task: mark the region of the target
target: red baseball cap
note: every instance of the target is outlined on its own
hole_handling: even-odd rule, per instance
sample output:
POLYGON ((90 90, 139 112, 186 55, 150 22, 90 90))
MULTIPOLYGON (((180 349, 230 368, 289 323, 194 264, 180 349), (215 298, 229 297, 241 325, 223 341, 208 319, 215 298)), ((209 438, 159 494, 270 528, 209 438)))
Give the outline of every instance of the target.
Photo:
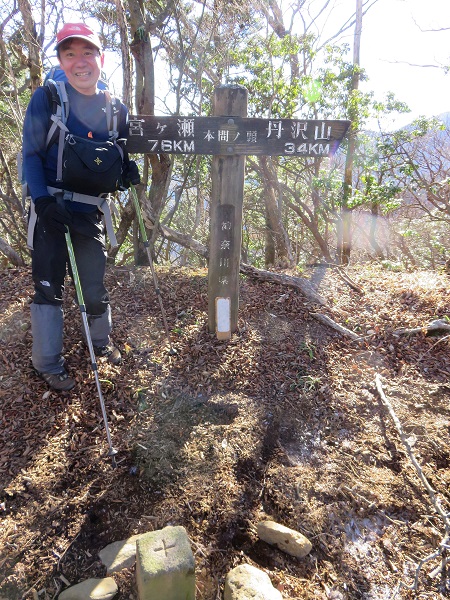
POLYGON ((102 47, 99 37, 92 29, 83 23, 66 23, 58 33, 56 37, 57 41, 56 48, 64 41, 71 38, 79 38, 89 42, 101 51, 102 47))

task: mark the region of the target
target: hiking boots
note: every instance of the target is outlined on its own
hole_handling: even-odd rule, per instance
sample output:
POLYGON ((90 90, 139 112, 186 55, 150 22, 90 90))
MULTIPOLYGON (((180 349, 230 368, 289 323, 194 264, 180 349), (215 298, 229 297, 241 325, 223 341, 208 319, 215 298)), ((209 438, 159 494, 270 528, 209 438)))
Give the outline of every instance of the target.
POLYGON ((100 347, 94 346, 94 352, 97 357, 102 357, 107 359, 107 361, 113 365, 117 365, 121 364, 122 359, 121 354, 118 348, 113 345, 115 344, 109 343, 110 344, 100 347))
POLYGON ((65 369, 61 369, 63 370, 56 374, 44 373, 36 371, 39 376, 54 390, 59 391, 68 391, 72 389, 75 385, 75 381, 69 376, 65 369))

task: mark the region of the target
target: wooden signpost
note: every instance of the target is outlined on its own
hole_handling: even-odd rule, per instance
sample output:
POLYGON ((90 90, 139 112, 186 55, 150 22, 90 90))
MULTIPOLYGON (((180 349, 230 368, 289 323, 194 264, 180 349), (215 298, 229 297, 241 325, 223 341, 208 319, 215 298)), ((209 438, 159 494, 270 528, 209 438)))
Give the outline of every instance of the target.
POLYGON ((243 118, 235 114, 228 116, 194 117, 166 116, 131 116, 129 124, 129 136, 127 144, 130 153, 159 153, 182 154, 224 155, 280 155, 302 157, 312 157, 329 156, 334 154, 347 130, 349 122, 341 120, 312 120, 243 118))
POLYGON ((237 328, 239 296, 239 270, 242 235, 242 215, 245 161, 246 155, 281 155, 291 157, 328 157, 334 154, 348 129, 351 121, 341 120, 264 119, 247 118, 247 90, 242 86, 219 86, 214 92, 214 115, 210 117, 160 116, 130 116, 127 146, 129 153, 213 154, 210 220, 210 240, 208 274, 208 325, 211 332, 216 332, 218 339, 228 339, 237 328))

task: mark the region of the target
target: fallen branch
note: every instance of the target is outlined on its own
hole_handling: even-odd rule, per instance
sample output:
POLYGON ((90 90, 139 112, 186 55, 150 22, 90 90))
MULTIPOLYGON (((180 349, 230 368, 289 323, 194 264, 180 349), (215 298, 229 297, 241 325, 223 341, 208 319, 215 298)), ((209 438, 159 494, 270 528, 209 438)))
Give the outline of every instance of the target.
POLYGON ((365 293, 363 288, 356 284, 340 266, 336 266, 336 270, 338 274, 349 287, 355 291, 361 294, 365 293))
POLYGON ((442 508, 439 500, 423 472, 423 471, 413 452, 407 437, 403 431, 401 424, 390 402, 384 393, 381 382, 381 376, 377 373, 375 377, 376 388, 383 404, 387 409, 394 423, 403 445, 418 476, 428 493, 431 502, 436 512, 443 522, 446 534, 435 551, 423 559, 420 560, 417 566, 413 584, 409 586, 401 582, 398 589, 402 587, 411 590, 417 590, 418 578, 423 565, 436 558, 441 557, 441 564, 430 573, 430 577, 435 577, 444 570, 449 560, 443 555, 449 550, 450 536, 450 514, 445 513, 442 508))
MULTIPOLYGON (((299 290, 308 300, 316 304, 323 306, 327 305, 326 300, 315 292, 312 285, 308 280, 283 274, 273 272, 256 268, 244 263, 240 263, 240 272, 255 279, 279 284, 299 290)), ((209 255, 209 251, 207 247, 197 240, 188 235, 181 233, 161 224, 160 223, 159 229, 165 238, 193 251, 208 260, 209 255)))
POLYGON ((447 335, 442 338, 441 338, 436 342, 433 345, 433 346, 423 353, 419 358, 417 362, 420 362, 426 354, 427 354, 433 351, 434 348, 440 343, 449 339, 450 339, 450 335, 447 335))
POLYGON ((258 269, 247 264, 241 263, 240 266, 240 272, 255 279, 276 283, 299 290, 308 300, 317 304, 324 306, 327 304, 326 300, 315 292, 312 285, 308 280, 297 277, 290 276, 285 274, 275 273, 270 271, 258 269))
POLYGON ((358 341, 362 339, 359 335, 348 329, 338 324, 328 316, 318 313, 311 313, 312 317, 324 324, 332 328, 340 333, 345 336, 353 340, 358 341))
POLYGON ((446 321, 442 319, 432 321, 429 325, 410 329, 402 328, 394 331, 393 335, 397 336, 404 335, 411 335, 419 333, 427 334, 431 332, 442 331, 450 331, 450 324, 446 321))
MULTIPOLYGON (((326 300, 315 292, 312 285, 308 280, 283 274, 273 272, 256 268, 247 264, 240 262, 240 272, 255 279, 279 284, 299 290, 308 300, 316 304, 323 306, 327 305, 326 300)), ((165 238, 193 251, 207 260, 209 256, 209 251, 206 246, 191 236, 181 233, 159 223, 159 230, 165 238)))
MULTIPOLYGON (((273 272, 256 268, 244 263, 240 263, 240 272, 255 279, 284 285, 298 290, 310 301, 323 306, 327 304, 324 298, 316 293, 308 280, 283 274, 273 272)), ((165 238, 178 244, 195 252, 204 258, 208 259, 209 255, 209 251, 207 247, 197 240, 188 235, 183 234, 168 227, 160 224, 159 228, 165 238)))
POLYGON ((12 265, 17 266, 24 266, 25 263, 22 257, 8 244, 0 237, 0 251, 12 265))
POLYGON ((178 244, 195 252, 204 258, 208 258, 209 254, 208 248, 200 242, 191 236, 187 234, 183 234, 171 228, 161 224, 159 224, 159 230, 165 238, 178 244))

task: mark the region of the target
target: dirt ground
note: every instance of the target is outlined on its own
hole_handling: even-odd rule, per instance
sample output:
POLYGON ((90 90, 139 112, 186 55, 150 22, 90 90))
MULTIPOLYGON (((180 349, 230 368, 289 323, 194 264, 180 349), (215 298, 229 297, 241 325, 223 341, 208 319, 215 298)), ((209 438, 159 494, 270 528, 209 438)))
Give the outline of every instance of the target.
MULTIPOLYGON (((118 466, 111 466, 96 388, 86 348, 80 340, 81 319, 69 284, 66 297, 65 350, 69 372, 78 380, 73 391, 57 395, 33 374, 30 362, 29 304, 32 292, 29 269, 11 269, 0 271, 0 599, 53 599, 70 584, 106 574, 97 552, 109 543, 172 524, 186 527, 196 560, 197 600, 221 600, 226 573, 245 561, 266 571, 285 599, 382 600, 397 598, 441 599, 450 596, 450 576, 444 566, 446 549, 417 569, 450 532, 448 522, 438 514, 374 382, 377 375, 421 469, 444 513, 449 513, 450 452, 449 431, 450 368, 448 331, 394 335, 399 328, 421 327, 450 315, 449 277, 435 272, 393 273, 371 264, 347 269, 348 282, 337 269, 311 268, 306 274, 327 302, 326 308, 311 304, 295 289, 243 278, 241 282, 239 328, 230 341, 218 341, 207 329, 207 271, 157 269, 175 354, 170 354, 149 269, 109 269, 107 278, 112 300, 116 342, 124 353, 123 366, 113 367, 99 360, 99 369, 118 466), (294 559, 257 539, 257 522, 268 517, 307 535, 314 547, 305 559, 294 559), (316 319, 318 311, 363 337, 355 342, 316 319)), ((132 569, 115 576, 121 600, 138 598, 132 569)))

